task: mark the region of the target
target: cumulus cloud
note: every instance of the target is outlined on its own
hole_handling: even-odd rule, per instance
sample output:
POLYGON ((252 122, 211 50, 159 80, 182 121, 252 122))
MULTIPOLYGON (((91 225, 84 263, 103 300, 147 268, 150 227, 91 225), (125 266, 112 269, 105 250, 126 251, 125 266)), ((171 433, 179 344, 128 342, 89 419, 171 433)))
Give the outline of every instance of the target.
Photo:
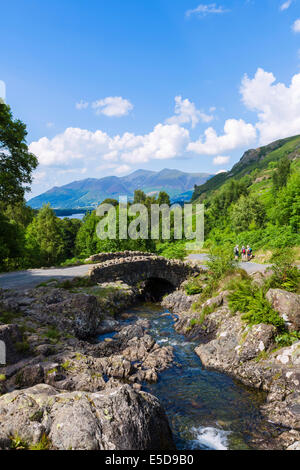
POLYGON ((296 20, 293 24, 292 28, 295 33, 300 33, 300 18, 296 20))
POLYGON ((75 104, 76 109, 80 110, 88 108, 89 104, 87 101, 81 100, 81 101, 75 104))
POLYGON ((275 83, 276 79, 274 75, 259 68, 252 80, 246 74, 243 80, 241 88, 242 99, 247 108, 258 113, 258 120, 256 127, 260 134, 260 144, 265 144, 277 139, 282 138, 300 133, 300 74, 294 75, 289 86, 282 83, 275 83))
POLYGON ((217 166, 219 165, 223 165, 228 163, 230 159, 230 156, 218 156, 213 159, 213 164, 217 166))
POLYGON ((146 162, 152 159, 156 159, 160 160, 165 159, 171 159, 181 155, 184 152, 189 141, 189 131, 176 124, 168 125, 158 124, 151 133, 144 136, 136 136, 136 145, 131 147, 128 152, 124 152, 121 156, 122 160, 133 163, 146 162))
POLYGON ((196 108, 195 104, 188 99, 184 99, 180 96, 175 96, 175 115, 170 118, 166 120, 166 123, 171 124, 191 124, 193 129, 198 123, 200 121, 207 123, 213 120, 213 116, 204 113, 196 108))
POLYGON ((127 115, 133 108, 132 103, 128 100, 121 97, 106 97, 106 98, 96 101, 92 103, 92 107, 96 110, 96 114, 102 114, 109 117, 121 117, 127 115))
POLYGON ((44 137, 29 146, 31 152, 38 156, 40 164, 48 166, 58 166, 67 165, 76 161, 85 161, 89 160, 96 161, 102 160, 111 161, 122 161, 135 163, 142 162, 146 162, 152 159, 169 159, 178 156, 184 151, 189 140, 189 131, 175 124, 171 125, 158 124, 149 134, 143 135, 137 135, 130 133, 126 133, 112 137, 100 130, 94 132, 77 128, 67 128, 64 133, 58 135, 51 139, 44 137))
POLYGON ((116 174, 120 175, 123 174, 128 173, 130 171, 131 167, 128 165, 125 164, 120 166, 115 169, 116 174))
POLYGON ((292 0, 289 0, 285 1, 285 2, 281 4, 280 9, 281 11, 285 11, 286 10, 291 6, 292 2, 292 0))
POLYGON ((225 121, 224 130, 224 135, 218 136, 214 128, 210 127, 205 130, 204 137, 194 142, 191 142, 188 146, 188 150, 201 155, 216 155, 244 146, 248 146, 256 140, 256 130, 254 126, 245 122, 244 120, 229 119, 225 121))
POLYGON ((222 6, 216 6, 218 5, 214 3, 212 4, 200 4, 197 8, 189 10, 186 12, 186 16, 189 17, 193 15, 195 15, 201 17, 211 14, 221 14, 225 13, 229 11, 222 6))

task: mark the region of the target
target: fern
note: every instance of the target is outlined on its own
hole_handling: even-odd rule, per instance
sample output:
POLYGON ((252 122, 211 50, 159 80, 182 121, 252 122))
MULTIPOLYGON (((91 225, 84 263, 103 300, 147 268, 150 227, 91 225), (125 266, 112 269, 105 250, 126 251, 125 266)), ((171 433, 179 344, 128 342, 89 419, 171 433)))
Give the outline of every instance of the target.
POLYGON ((268 324, 272 324, 280 330, 284 330, 285 326, 284 320, 279 315, 272 307, 265 297, 264 290, 255 286, 249 281, 241 281, 236 284, 234 291, 229 296, 229 307, 234 314, 238 311, 243 312, 242 319, 251 325, 263 323, 268 324))

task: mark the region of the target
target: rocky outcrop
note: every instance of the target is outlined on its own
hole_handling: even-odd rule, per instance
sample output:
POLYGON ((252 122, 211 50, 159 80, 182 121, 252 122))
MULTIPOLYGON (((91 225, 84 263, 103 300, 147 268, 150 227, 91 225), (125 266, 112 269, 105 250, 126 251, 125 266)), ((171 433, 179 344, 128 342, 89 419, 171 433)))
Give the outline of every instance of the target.
POLYGON ((41 287, 42 288, 32 289, 24 292, 8 291, 2 294, 1 303, 3 308, 23 313, 23 315, 29 316, 40 323, 53 326, 60 330, 80 338, 87 338, 93 334, 99 325, 101 320, 101 311, 99 305, 95 296, 83 294, 74 294, 64 289, 41 287))
POLYGON ((162 303, 161 303, 163 307, 170 310, 174 313, 180 313, 189 311, 194 303, 199 299, 200 295, 187 295, 182 289, 178 289, 162 299, 162 303))
POLYGON ((23 291, 9 290, 0 292, 0 309, 20 313, 27 318, 44 325, 48 325, 54 327, 65 334, 66 333, 81 339, 87 339, 98 334, 109 331, 115 331, 119 325, 114 321, 114 315, 136 302, 137 298, 137 291, 131 287, 121 283, 106 283, 101 285, 88 288, 72 288, 69 290, 61 288, 47 287, 42 287, 23 291))
POLYGON ((158 400, 150 394, 143 392, 137 392, 127 385, 97 393, 78 392, 66 393, 60 393, 54 388, 48 385, 39 385, 25 390, 13 392, 0 397, 0 449, 8 449, 16 445, 16 439, 26 448, 33 447, 43 440, 51 449, 70 450, 171 450, 175 448, 166 416, 158 400))
MULTIPOLYGON (((195 351, 199 356, 204 367, 226 373, 239 380, 248 386, 267 392, 267 401, 262 409, 266 416, 274 423, 280 426, 285 426, 300 431, 300 341, 292 346, 278 350, 274 338, 278 334, 274 326, 264 324, 249 326, 242 319, 242 314, 232 315, 231 311, 225 305, 206 316, 201 324, 191 324, 191 314, 184 314, 185 326, 189 322, 188 334, 193 336, 193 332, 200 344, 196 347, 195 351)), ((183 326, 182 319, 177 322, 183 326)))
POLYGON ((107 381, 114 380, 119 384, 124 382, 139 385, 146 381, 155 383, 158 379, 158 373, 171 365, 173 360, 173 348, 169 346, 160 347, 148 333, 149 321, 139 320, 127 326, 118 324, 118 333, 112 338, 94 344, 71 337, 60 332, 58 336, 49 335, 48 327, 30 319, 29 324, 25 322, 23 317, 18 317, 17 321, 21 322, 24 330, 24 337, 29 349, 27 358, 17 358, 18 362, 0 368, 0 374, 6 378, 1 383, 2 393, 9 392, 19 388, 31 387, 39 383, 45 383, 53 386, 59 390, 96 392, 105 389, 107 385, 107 381))
POLYGON ((269 301, 274 309, 279 312, 280 316, 284 319, 290 331, 300 331, 300 295, 279 289, 271 289, 267 292, 266 297, 269 301))
MULTIPOLYGON (((262 411, 267 418, 278 426, 286 427, 290 430, 281 433, 276 439, 279 446, 290 450, 297 449, 300 444, 300 341, 289 347, 278 349, 275 339, 278 333, 275 327, 267 324, 249 325, 242 319, 243 314, 238 312, 234 316, 227 305, 227 298, 228 292, 222 292, 217 296, 203 303, 197 310, 191 309, 180 313, 180 305, 188 306, 184 299, 185 294, 181 292, 175 296, 171 294, 167 299, 169 307, 175 307, 178 317, 174 328, 199 344, 195 349, 204 367, 226 373, 250 387, 267 392, 267 401, 262 407, 262 411)), ((269 300, 289 324, 293 332, 297 327, 298 296, 278 289, 271 289, 268 294, 269 300)), ((194 295, 189 299, 189 303, 199 302, 199 296, 194 295)))

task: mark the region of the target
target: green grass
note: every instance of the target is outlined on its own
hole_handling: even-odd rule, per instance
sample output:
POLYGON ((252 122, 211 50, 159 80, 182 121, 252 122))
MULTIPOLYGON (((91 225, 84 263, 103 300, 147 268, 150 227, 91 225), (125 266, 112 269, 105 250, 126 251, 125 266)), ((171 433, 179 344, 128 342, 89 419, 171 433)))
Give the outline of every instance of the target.
POLYGON ((42 437, 38 443, 34 444, 29 446, 29 450, 35 451, 39 451, 48 450, 50 449, 52 445, 51 441, 47 435, 43 433, 42 437))
POLYGON ((21 354, 25 354, 29 353, 30 349, 29 343, 25 340, 21 342, 17 342, 15 345, 16 350, 21 354))
POLYGON ((20 318, 20 314, 13 312, 9 312, 3 311, 5 312, 0 312, 0 322, 4 324, 10 324, 15 322, 16 320, 16 319, 20 318))
POLYGON ((61 339, 61 334, 55 327, 51 327, 42 335, 45 337, 51 340, 55 341, 59 341, 60 337, 61 339))

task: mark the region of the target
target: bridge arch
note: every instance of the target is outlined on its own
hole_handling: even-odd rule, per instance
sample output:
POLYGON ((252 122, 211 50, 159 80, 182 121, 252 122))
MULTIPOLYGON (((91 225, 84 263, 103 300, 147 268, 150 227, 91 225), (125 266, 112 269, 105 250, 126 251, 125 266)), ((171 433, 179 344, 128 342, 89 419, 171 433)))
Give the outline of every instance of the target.
POLYGON ((130 285, 136 285, 142 282, 152 280, 161 280, 171 285, 175 290, 185 280, 192 275, 200 274, 200 268, 193 266, 189 263, 176 260, 170 260, 159 256, 144 254, 143 255, 122 257, 109 259, 91 268, 89 275, 92 281, 99 283, 121 280, 130 285))

